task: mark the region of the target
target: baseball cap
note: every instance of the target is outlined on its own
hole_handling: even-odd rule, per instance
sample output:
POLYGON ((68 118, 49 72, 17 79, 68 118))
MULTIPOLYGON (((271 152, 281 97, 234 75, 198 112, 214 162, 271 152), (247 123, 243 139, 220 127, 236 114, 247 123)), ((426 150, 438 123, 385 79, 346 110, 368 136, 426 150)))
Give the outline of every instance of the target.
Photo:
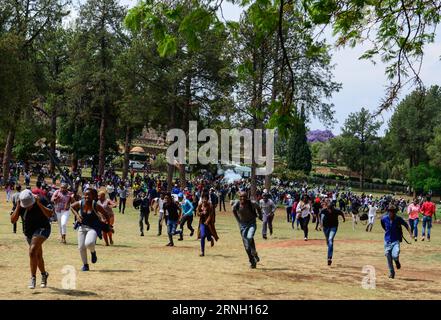
POLYGON ((28 208, 35 204, 35 198, 33 194, 30 190, 27 189, 20 192, 19 197, 20 203, 23 208, 28 208))

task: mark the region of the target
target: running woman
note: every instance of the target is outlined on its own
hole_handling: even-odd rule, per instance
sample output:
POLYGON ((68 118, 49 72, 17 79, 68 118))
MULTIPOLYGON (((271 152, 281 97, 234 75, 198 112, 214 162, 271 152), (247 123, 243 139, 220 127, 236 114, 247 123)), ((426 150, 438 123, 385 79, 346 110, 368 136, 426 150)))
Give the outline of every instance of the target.
POLYGON ((181 192, 178 196, 182 211, 182 217, 180 223, 180 228, 183 233, 183 228, 186 222, 187 226, 190 231, 190 237, 193 236, 194 232, 194 228, 192 227, 194 208, 193 204, 189 199, 185 198, 183 194, 181 192))
POLYGON ((413 234, 414 240, 416 243, 418 235, 419 214, 421 210, 421 208, 419 204, 417 199, 415 198, 412 203, 408 206, 407 211, 409 216, 408 220, 412 234, 413 234))
POLYGON ((263 194, 263 199, 259 200, 259 204, 263 213, 262 238, 266 240, 267 238, 267 228, 269 228, 270 234, 271 236, 273 233, 273 227, 272 222, 274 218, 274 214, 276 210, 276 207, 274 203, 270 198, 269 200, 269 196, 268 192, 263 194))
POLYGON ((291 213, 293 204, 293 200, 291 195, 289 194, 287 194, 284 203, 286 207, 287 220, 288 224, 291 220, 291 213))
POLYGON ((152 207, 156 204, 155 208, 154 206, 155 214, 156 215, 159 208, 158 232, 157 236, 160 236, 162 233, 162 223, 165 218, 166 225, 167 223, 167 216, 165 216, 163 207, 165 202, 165 195, 162 191, 159 198, 157 198, 153 199, 152 203, 152 207))
POLYGON ((324 206, 320 213, 321 219, 320 218, 322 228, 326 238, 328 248, 327 261, 329 267, 332 264, 334 239, 338 229, 338 216, 342 216, 343 222, 345 222, 345 217, 342 211, 335 208, 334 204, 335 202, 328 199, 323 203, 323 207, 324 206))
POLYGON ((308 239, 308 226, 310 219, 312 215, 311 210, 311 206, 309 203, 309 198, 306 194, 302 196, 302 199, 297 206, 296 210, 297 214, 296 218, 300 221, 301 229, 303 230, 304 234, 304 240, 307 241, 308 239))
POLYGON ((255 245, 254 236, 256 229, 256 219, 258 216, 260 220, 263 220, 262 213, 260 206, 256 203, 248 199, 247 192, 242 190, 239 195, 240 200, 236 202, 233 206, 233 213, 239 225, 240 231, 245 249, 248 256, 251 268, 255 269, 257 264, 260 260, 257 253, 255 245))
POLYGON ((179 204, 174 201, 171 194, 167 194, 165 197, 165 202, 163 206, 164 212, 168 216, 167 225, 167 231, 169 239, 169 243, 165 246, 174 246, 173 235, 180 234, 179 242, 183 240, 183 231, 177 229, 178 222, 182 212, 179 204))
POLYGON ((106 199, 106 194, 103 190, 98 193, 98 199, 97 204, 101 206, 105 210, 106 214, 105 215, 107 225, 108 223, 109 229, 107 230, 103 230, 103 238, 105 242, 106 246, 109 246, 109 241, 111 246, 114 244, 113 239, 114 227, 113 229, 115 218, 114 219, 115 216, 113 210, 117 205, 116 202, 113 201, 109 199, 106 199))
POLYGON ((394 204, 390 204, 388 208, 388 212, 383 216, 381 220, 381 224, 385 232, 384 241, 385 255, 387 259, 389 271, 389 278, 393 279, 395 276, 395 272, 393 264, 394 260, 397 268, 398 269, 402 268, 399 260, 400 248, 400 243, 402 240, 403 236, 401 227, 404 226, 408 231, 411 238, 412 234, 408 225, 402 218, 396 215, 397 209, 394 204))
POLYGON ((421 241, 425 241, 425 237, 426 225, 427 227, 427 239, 430 243, 431 230, 432 226, 432 215, 436 221, 436 208, 435 203, 431 202, 431 197, 427 195, 426 200, 422 205, 420 209, 423 215, 422 228, 422 236, 421 241))
POLYGON ((371 232, 375 221, 376 214, 378 210, 378 208, 375 202, 369 201, 368 206, 368 224, 366 228, 366 232, 371 232))
POLYGON ((209 201, 209 197, 208 193, 203 195, 201 204, 197 207, 197 212, 200 218, 199 222, 198 233, 198 237, 201 241, 201 257, 205 256, 205 239, 210 240, 212 248, 214 245, 214 240, 218 241, 218 236, 215 228, 214 211, 213 207, 209 201))
POLYGON ((92 188, 85 189, 84 199, 81 200, 72 204, 71 208, 76 218, 76 229, 78 229, 78 246, 83 264, 82 271, 89 271, 89 266, 87 256, 87 248, 91 253, 91 263, 97 263, 97 256, 95 248, 97 237, 102 238, 102 231, 103 227, 106 223, 105 217, 106 213, 102 206, 97 204, 97 191, 92 188))
POLYGON ((66 239, 67 223, 69 219, 70 213, 71 195, 68 191, 68 186, 66 183, 62 183, 60 189, 56 190, 52 196, 51 200, 54 204, 55 212, 57 217, 57 221, 61 238, 60 241, 61 243, 66 244, 66 239))
POLYGON ((34 196, 30 190, 26 189, 21 191, 17 205, 14 212, 11 216, 11 223, 15 224, 20 216, 23 222, 23 231, 29 246, 30 265, 31 277, 29 288, 34 289, 36 285, 36 276, 37 266, 41 273, 41 287, 44 288, 47 286, 47 281, 49 274, 46 270, 43 257, 43 250, 42 245, 49 237, 51 232, 51 228, 49 220, 53 213, 51 210, 46 207, 47 203, 45 199, 35 195, 34 196))

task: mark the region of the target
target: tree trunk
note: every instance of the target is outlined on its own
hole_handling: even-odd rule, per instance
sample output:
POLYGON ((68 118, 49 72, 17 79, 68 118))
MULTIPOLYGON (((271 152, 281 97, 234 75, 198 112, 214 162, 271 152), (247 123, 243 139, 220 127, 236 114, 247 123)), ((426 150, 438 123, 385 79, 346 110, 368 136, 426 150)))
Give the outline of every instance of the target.
POLYGON ((50 169, 50 173, 53 174, 55 173, 55 164, 54 160, 56 157, 56 126, 57 112, 56 107, 54 107, 51 114, 51 131, 52 137, 50 145, 50 151, 53 156, 53 159, 52 159, 51 158, 50 169))
POLYGON ((4 151, 3 162, 3 173, 4 181, 5 183, 9 180, 9 175, 10 161, 12 157, 12 149, 14 144, 15 136, 15 128, 10 128, 8 134, 4 151))
POLYGON ((173 181, 174 167, 175 169, 174 165, 168 164, 167 167, 167 191, 171 193, 173 181))
POLYGON ((106 117, 105 108, 104 108, 101 114, 101 119, 99 137, 99 143, 100 141, 99 150, 99 159, 98 174, 101 178, 104 174, 105 164, 105 147, 106 143, 105 139, 106 121, 106 117))
POLYGON ((126 128, 125 140, 124 149, 124 157, 123 166, 122 179, 125 180, 126 180, 128 176, 129 162, 130 145, 131 141, 131 129, 128 125, 126 128))
POLYGON ((74 151, 71 156, 71 160, 72 162, 71 164, 72 172, 76 172, 78 169, 78 157, 76 151, 74 151))

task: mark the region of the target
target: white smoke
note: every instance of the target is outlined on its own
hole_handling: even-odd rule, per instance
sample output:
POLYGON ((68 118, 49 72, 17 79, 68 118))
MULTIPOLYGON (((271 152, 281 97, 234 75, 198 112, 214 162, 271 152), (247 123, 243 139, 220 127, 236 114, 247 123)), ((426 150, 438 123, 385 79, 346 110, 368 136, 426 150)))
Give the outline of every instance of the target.
POLYGON ((242 176, 239 174, 238 174, 231 169, 227 169, 224 174, 223 182, 228 183, 228 184, 233 183, 242 179, 242 176))

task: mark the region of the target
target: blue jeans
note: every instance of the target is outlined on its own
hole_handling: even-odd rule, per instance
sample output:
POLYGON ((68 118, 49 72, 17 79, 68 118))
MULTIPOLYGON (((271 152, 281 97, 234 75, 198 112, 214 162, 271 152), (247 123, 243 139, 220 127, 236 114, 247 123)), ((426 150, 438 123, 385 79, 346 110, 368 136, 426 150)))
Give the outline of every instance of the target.
POLYGON ((205 251, 205 239, 209 240, 210 242, 212 239, 211 234, 208 228, 205 224, 200 224, 200 229, 201 247, 201 251, 204 255, 205 251))
POLYGON ((324 231, 323 229, 326 238, 328 249, 328 259, 332 259, 333 255, 333 246, 334 238, 336 234, 338 228, 336 227, 324 227, 324 231))
POLYGON ((427 224, 427 238, 430 239, 430 233, 432 226, 432 217, 426 216, 423 217, 422 226, 422 234, 423 238, 425 236, 426 226, 427 224))
POLYGON ((173 243, 173 235, 180 234, 182 237, 182 230, 177 230, 178 222, 177 220, 172 220, 168 219, 167 224, 167 231, 170 243, 173 243))
POLYGON ((419 218, 415 218, 417 219, 409 219, 409 223, 411 230, 411 232, 413 235, 415 239, 418 235, 418 230, 419 218))
POLYGON ((394 266, 393 267, 393 262, 392 260, 398 261, 400 252, 400 243, 399 241, 395 241, 393 242, 385 242, 384 246, 385 250, 385 255, 387 259, 389 270, 391 275, 395 275, 394 266))
POLYGON ((257 223, 254 222, 250 223, 240 223, 239 225, 242 238, 245 249, 249 258, 250 263, 254 264, 255 262, 255 256, 257 256, 257 254, 254 239, 254 235, 256 231, 256 224, 257 223))

